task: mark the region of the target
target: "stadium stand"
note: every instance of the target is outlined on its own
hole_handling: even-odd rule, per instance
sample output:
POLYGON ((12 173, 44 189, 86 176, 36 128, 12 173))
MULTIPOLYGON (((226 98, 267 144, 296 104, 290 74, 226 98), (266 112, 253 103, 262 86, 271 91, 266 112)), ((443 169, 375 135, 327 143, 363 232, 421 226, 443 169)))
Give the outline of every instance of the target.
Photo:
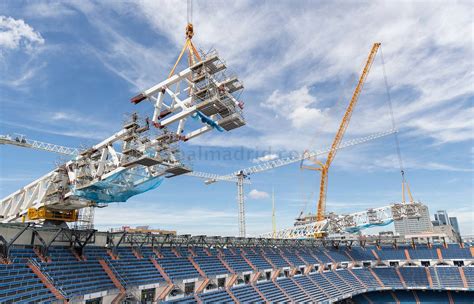
POLYGON ((118 303, 123 299, 132 304, 134 299, 151 299, 158 302, 173 303, 203 303, 228 302, 253 303, 310 302, 379 303, 411 303, 440 300, 445 303, 456 303, 472 299, 474 288, 474 260, 471 253, 471 247, 463 248, 453 243, 448 246, 403 246, 331 247, 273 245, 269 246, 223 246, 164 244, 134 246, 130 243, 118 246, 104 246, 94 243, 81 247, 70 246, 62 244, 39 245, 14 244, 6 250, 0 246, 2 257, 0 267, 0 303, 54 303, 58 302, 81 303, 99 299, 103 304, 118 303), (388 262, 398 260, 396 264, 388 262))
POLYGON ((119 255, 119 259, 115 260, 107 260, 113 265, 111 265, 116 274, 122 278, 123 278, 127 286, 137 286, 151 284, 155 284, 164 281, 162 276, 149 259, 137 258, 132 252, 130 248, 119 248, 118 251, 119 255))
POLYGON ((6 265, 0 265, 0 303, 26 303, 45 302, 52 301, 55 297, 44 285, 41 281, 31 270, 26 263, 17 263, 6 265))
POLYGON ((99 262, 95 260, 85 261, 78 261, 71 251, 68 247, 56 246, 50 248, 49 254, 51 258, 51 262, 39 262, 41 271, 48 274, 51 279, 53 284, 63 291, 67 298, 72 298, 86 294, 113 289, 115 289, 114 284, 103 270, 99 262))
POLYGON ((425 288, 425 289, 430 287, 429 281, 428 280, 426 271, 424 267, 400 267, 399 270, 407 286, 410 286, 416 288, 425 288))
POLYGON ((161 266, 169 277, 173 280, 184 279, 196 278, 201 277, 199 273, 193 265, 187 258, 183 257, 167 257, 165 258, 157 259, 157 261, 161 266))
POLYGON ((398 276, 396 272, 395 268, 389 267, 376 267, 372 269, 374 272, 384 285, 385 286, 389 286, 393 288, 394 289, 403 289, 403 285, 398 276))

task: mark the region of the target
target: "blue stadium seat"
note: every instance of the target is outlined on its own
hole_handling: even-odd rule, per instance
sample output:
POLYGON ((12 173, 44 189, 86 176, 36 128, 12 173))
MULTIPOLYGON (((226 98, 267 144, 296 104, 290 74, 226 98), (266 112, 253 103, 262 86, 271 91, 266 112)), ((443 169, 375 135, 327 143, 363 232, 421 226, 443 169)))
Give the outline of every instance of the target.
POLYGON ((49 263, 40 263, 42 272, 46 273, 52 279, 52 283, 66 294, 67 298, 101 291, 112 290, 116 290, 115 286, 103 269, 97 260, 78 261, 68 247, 55 246, 50 248, 49 253, 52 261, 49 263))
POLYGON ((451 267, 442 266, 438 267, 433 267, 432 269, 437 275, 442 288, 462 288, 464 287, 460 273, 458 267, 451 267))
POLYGON ((260 290, 267 300, 273 303, 278 303, 289 302, 288 298, 285 295, 276 285, 275 287, 275 283, 271 281, 266 281, 264 282, 260 282, 256 284, 256 287, 260 290))
POLYGON ((293 300, 298 303, 305 302, 310 302, 311 300, 297 284, 292 280, 288 278, 283 278, 281 279, 277 279, 275 283, 279 285, 291 298, 293 300))
POLYGON ((428 279, 425 267, 414 267, 408 266, 410 267, 400 267, 399 270, 407 286, 407 287, 422 288, 430 288, 428 279))
POLYGON ((395 268, 389 267, 377 267, 372 269, 374 272, 382 282, 383 283, 385 287, 390 287, 393 289, 403 289, 404 287, 397 274, 395 268))
POLYGON ((192 278, 199 278, 200 276, 199 272, 195 269, 191 262, 187 258, 181 257, 164 257, 166 258, 156 259, 156 260, 164 270, 171 280, 187 279, 192 278))
POLYGON ((443 259, 470 259, 474 258, 472 256, 469 248, 460 248, 457 244, 455 245, 453 244, 447 248, 443 248, 441 251, 442 253, 443 259))
POLYGON ((274 268, 259 254, 250 254, 250 253, 245 256, 249 259, 249 260, 259 271, 274 268))
POLYGON ((295 276, 294 279, 299 285, 303 287, 310 296, 314 299, 319 302, 322 302, 328 300, 328 298, 321 290, 318 286, 318 285, 313 283, 307 276, 299 275, 301 276, 295 276))
POLYGON ((332 259, 333 260, 337 262, 347 262, 351 261, 350 257, 346 254, 345 253, 345 248, 343 247, 344 248, 336 249, 326 250, 326 252, 332 259))
POLYGON ((351 294, 354 291, 352 287, 338 276, 334 271, 329 271, 321 273, 323 274, 321 275, 326 278, 326 280, 330 282, 339 291, 341 295, 351 294))
POLYGON ((12 304, 15 303, 40 303, 49 302, 57 298, 50 292, 37 276, 33 273, 26 263, 16 263, 7 265, 0 264, 0 303, 12 304))
POLYGON ((213 291, 205 293, 199 294, 199 296, 200 300, 204 303, 233 303, 232 297, 224 290, 220 290, 216 291, 213 291))
POLYGON ((468 283, 469 288, 474 289, 474 266, 469 266, 471 267, 463 267, 464 274, 466 279, 468 283))
POLYGON ((360 247, 352 247, 351 249, 347 249, 346 251, 354 260, 359 261, 368 261, 375 260, 375 258, 371 251, 371 250, 360 247))
POLYGON ((249 271, 253 271, 253 270, 249 264, 244 260, 242 256, 238 255, 228 254, 226 254, 223 258, 230 267, 237 273, 245 272, 249 271))
POLYGON ((194 260, 204 272, 207 276, 219 275, 224 274, 230 274, 230 273, 224 265, 217 257, 218 256, 195 256, 194 260))
POLYGON ((245 285, 241 286, 237 286, 231 289, 231 291, 234 295, 239 301, 241 303, 263 303, 264 301, 260 296, 256 290, 250 285, 245 285))
POLYGON ((340 296, 341 295, 339 290, 332 284, 327 280, 325 276, 320 273, 316 273, 308 275, 312 281, 316 282, 316 283, 328 297, 330 299, 336 298, 340 296))
POLYGON ((373 290, 379 288, 380 288, 380 286, 374 277, 367 268, 353 268, 352 271, 359 279, 361 281, 366 285, 369 290, 373 290))
POLYGON ((406 257, 404 249, 399 249, 391 247, 382 247, 381 250, 376 250, 377 255, 378 255, 381 260, 406 260, 406 257))
POLYGON ((123 247, 119 247, 117 251, 120 259, 114 260, 109 260, 113 267, 112 268, 115 273, 125 280, 127 287, 147 285, 150 284, 154 284, 165 281, 164 280, 160 273, 153 264, 149 258, 138 259, 132 252, 131 248, 123 247))
POLYGON ((437 260, 439 258, 438 257, 436 249, 429 248, 423 247, 418 247, 415 249, 411 248, 408 250, 411 259, 418 260, 429 259, 433 259, 437 260))

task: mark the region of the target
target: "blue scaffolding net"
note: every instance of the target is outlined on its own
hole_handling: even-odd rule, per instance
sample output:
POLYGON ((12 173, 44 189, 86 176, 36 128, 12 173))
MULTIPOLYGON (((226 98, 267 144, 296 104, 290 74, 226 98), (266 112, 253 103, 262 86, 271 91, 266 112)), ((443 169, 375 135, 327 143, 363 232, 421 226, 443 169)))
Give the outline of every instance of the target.
POLYGON ((163 177, 156 177, 139 174, 130 170, 126 170, 115 174, 103 180, 97 182, 90 186, 72 190, 75 196, 90 200, 99 203, 125 202, 132 196, 143 193, 156 188, 163 182, 163 177))

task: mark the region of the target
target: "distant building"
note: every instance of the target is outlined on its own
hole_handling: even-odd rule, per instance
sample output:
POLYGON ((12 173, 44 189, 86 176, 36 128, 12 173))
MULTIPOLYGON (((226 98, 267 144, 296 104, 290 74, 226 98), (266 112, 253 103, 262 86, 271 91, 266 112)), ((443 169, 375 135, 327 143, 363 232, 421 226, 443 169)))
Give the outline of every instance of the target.
POLYGON ((420 218, 402 218, 404 219, 394 221, 395 232, 401 236, 411 235, 425 233, 429 233, 433 232, 433 226, 430 219, 429 208, 425 205, 421 205, 420 212, 420 218))
POLYGON ((458 233, 454 230, 453 226, 449 225, 440 225, 434 227, 434 233, 437 234, 444 234, 445 236, 445 240, 448 242, 454 242, 458 243, 462 241, 461 240, 459 233, 458 233))
POLYGON ((454 230, 460 235, 460 231, 458 222, 457 217, 449 217, 449 221, 454 230))
POLYGON ((436 219, 434 220, 438 222, 438 225, 449 225, 449 217, 446 210, 438 210, 436 214, 435 212, 434 218, 436 219))

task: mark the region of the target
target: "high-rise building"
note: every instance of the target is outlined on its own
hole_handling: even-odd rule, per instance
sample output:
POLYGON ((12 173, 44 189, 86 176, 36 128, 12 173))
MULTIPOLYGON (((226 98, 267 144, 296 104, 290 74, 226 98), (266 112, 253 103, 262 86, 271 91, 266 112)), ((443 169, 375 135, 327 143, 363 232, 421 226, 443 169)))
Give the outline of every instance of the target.
POLYGON ((401 236, 417 234, 426 233, 430 233, 434 230, 430 219, 429 208, 425 205, 421 205, 420 210, 420 218, 402 218, 404 219, 394 221, 395 231, 397 233, 401 236))
POLYGON ((457 217, 449 217, 449 221, 454 230, 459 234, 460 234, 460 231, 458 222, 457 217))
POLYGON ((449 217, 446 210, 438 210, 436 214, 435 215, 435 220, 438 221, 439 225, 449 225, 449 217))

